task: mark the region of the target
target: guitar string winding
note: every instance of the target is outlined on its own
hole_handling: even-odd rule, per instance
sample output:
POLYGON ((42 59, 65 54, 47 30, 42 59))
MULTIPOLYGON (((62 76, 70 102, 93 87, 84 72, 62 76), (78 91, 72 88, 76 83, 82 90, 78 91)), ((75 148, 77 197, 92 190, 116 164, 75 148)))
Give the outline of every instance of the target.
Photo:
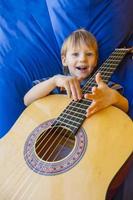
MULTIPOLYGON (((46 131, 45 131, 40 134, 45 134, 46 131)), ((93 76, 91 79, 90 77, 90 82, 92 78, 93 80, 93 76)), ((62 147, 60 151, 62 150, 63 146, 62 147)), ((40 144, 36 147, 39 148, 37 147, 41 144, 39 143, 40 144)), ((50 135, 51 130, 49 133, 50 135)), ((37 164, 35 167, 36 169, 37 164)), ((96 71, 95 75, 97 73, 96 71)), ((57 128, 56 132, 58 130, 57 128)), ((70 134, 69 138, 71 136, 70 134)), ((69 139, 68 137, 67 141, 69 139)), ((55 157, 54 161, 56 159, 55 157)), ((61 123, 60 126, 62 125, 61 123)), ((41 139, 40 137, 39 140, 41 139)), ((38 164, 40 161, 37 163, 38 164)), ((48 136, 47 134, 46 136, 48 136)), ((59 151, 58 153, 60 153, 59 151)), ((107 61, 107 60, 106 59, 106 61, 107 61)), ((106 73, 107 73, 107 72, 106 71, 106 73)), ((90 85, 91 87, 91 84, 90 85)), ((88 86, 87 85, 87 87, 88 87, 88 86)), ((73 102, 72 101, 72 103, 73 103, 73 102)), ((64 119, 65 121, 65 118, 64 119)), ((66 119, 67 119, 67 118, 66 117, 66 119)), ((54 127, 53 126, 53 128, 54 128, 54 127)), ((66 126, 66 128, 67 128, 67 127, 66 126)), ((67 130, 67 132, 68 132, 68 131, 67 130)), ((41 135, 41 137, 42 137, 42 136, 41 135)), ((59 143, 60 143, 60 142, 59 141, 59 143)), ((66 142, 65 141, 65 143, 66 143, 66 142)), ((41 148, 41 150, 42 150, 42 149, 41 148)), ((52 153, 53 153, 53 152, 52 151, 52 153)), ((44 155, 43 156, 44 158, 44 155)), ((50 154, 50 156, 51 156, 51 155, 50 154)), ((49 158, 48 157, 48 159, 49 159, 49 158)), ((52 167, 52 164, 51 165, 52 167)))

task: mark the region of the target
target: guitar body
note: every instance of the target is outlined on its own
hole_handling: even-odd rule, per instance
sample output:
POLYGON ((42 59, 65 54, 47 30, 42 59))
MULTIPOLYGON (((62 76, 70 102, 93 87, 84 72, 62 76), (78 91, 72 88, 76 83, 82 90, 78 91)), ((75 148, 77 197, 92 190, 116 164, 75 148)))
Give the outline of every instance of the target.
MULTIPOLYGON (((86 146, 83 154, 74 166, 69 169, 53 175, 38 173, 29 167, 24 157, 26 142, 28 137, 33 131, 37 127, 44 122, 56 118, 70 102, 70 99, 62 95, 51 95, 35 102, 26 109, 19 118, 16 123, 5 137, 1 139, 0 144, 0 199, 3 200, 83 200, 104 200, 106 197, 106 193, 110 183, 116 174, 131 154, 133 149, 133 123, 127 115, 115 107, 110 107, 93 115, 92 117, 85 119, 82 128, 86 138, 84 142, 86 146)), ((63 160, 64 166, 69 156, 68 154, 63 160)), ((48 163, 43 160, 44 166, 48 163)), ((69 152, 71 156, 73 151, 69 152)), ((75 143, 78 141, 76 138, 75 143)), ((57 161, 57 167, 59 162, 57 161)))

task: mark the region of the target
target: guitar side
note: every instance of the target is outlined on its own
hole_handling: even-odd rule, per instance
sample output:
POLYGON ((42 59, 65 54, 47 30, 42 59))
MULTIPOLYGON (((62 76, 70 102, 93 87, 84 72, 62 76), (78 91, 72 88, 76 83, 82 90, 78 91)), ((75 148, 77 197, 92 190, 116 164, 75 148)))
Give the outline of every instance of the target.
POLYGON ((0 142, 0 190, 1 200, 13 200, 30 199, 34 200, 36 199, 40 200, 45 199, 50 200, 54 198, 54 200, 83 200, 81 199, 88 200, 88 199, 95 200, 101 200, 105 199, 106 194, 109 184, 115 175, 131 154, 133 149, 133 123, 127 115, 120 110, 114 107, 110 107, 97 113, 93 116, 85 120, 82 126, 86 133, 88 140, 87 148, 83 157, 79 163, 67 172, 53 176, 46 176, 40 175, 32 171, 27 165, 23 157, 24 146, 28 136, 38 125, 45 121, 56 118, 70 102, 71 100, 65 96, 61 95, 51 95, 35 102, 26 109, 9 132, 0 142))

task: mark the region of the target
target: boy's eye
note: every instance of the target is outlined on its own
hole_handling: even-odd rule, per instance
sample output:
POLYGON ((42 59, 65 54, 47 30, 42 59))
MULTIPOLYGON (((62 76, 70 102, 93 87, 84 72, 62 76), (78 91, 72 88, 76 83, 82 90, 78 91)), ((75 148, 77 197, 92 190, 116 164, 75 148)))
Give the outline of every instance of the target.
POLYGON ((78 52, 74 52, 73 54, 72 52, 72 56, 78 56, 80 54, 78 52))
POLYGON ((91 52, 86 53, 87 56, 93 56, 93 53, 91 52))

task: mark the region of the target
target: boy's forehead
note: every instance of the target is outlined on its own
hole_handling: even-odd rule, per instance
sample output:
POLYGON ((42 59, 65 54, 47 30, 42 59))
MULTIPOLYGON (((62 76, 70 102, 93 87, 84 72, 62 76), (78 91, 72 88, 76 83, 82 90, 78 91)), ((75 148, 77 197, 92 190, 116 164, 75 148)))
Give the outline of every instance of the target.
POLYGON ((76 44, 78 45, 69 45, 69 48, 68 46, 67 51, 78 51, 82 50, 89 51, 95 51, 94 47, 90 46, 92 45, 80 44, 76 44))

